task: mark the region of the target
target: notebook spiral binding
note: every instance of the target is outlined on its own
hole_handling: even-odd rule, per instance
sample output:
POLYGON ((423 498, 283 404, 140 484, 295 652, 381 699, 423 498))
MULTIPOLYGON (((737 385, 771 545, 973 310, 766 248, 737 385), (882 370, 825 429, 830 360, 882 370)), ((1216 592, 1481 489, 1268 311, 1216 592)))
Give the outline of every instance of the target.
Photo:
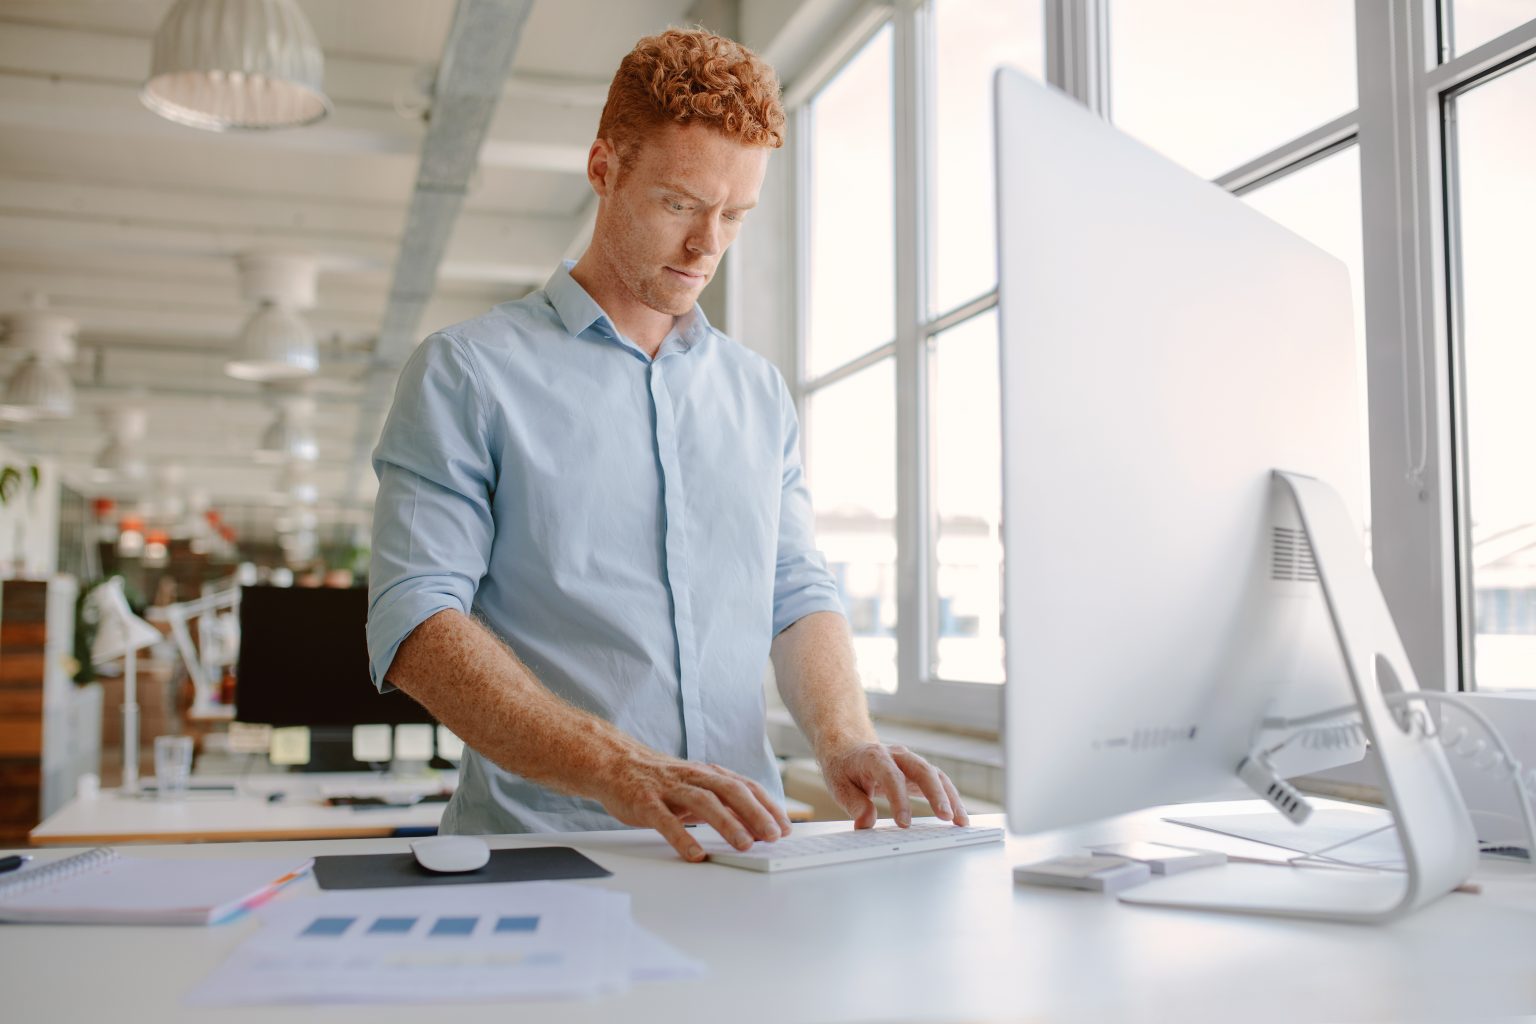
POLYGON ((101 847, 83 853, 30 869, 25 869, 13 877, 0 882, 0 901, 4 900, 95 869, 117 858, 120 854, 113 848, 101 847))

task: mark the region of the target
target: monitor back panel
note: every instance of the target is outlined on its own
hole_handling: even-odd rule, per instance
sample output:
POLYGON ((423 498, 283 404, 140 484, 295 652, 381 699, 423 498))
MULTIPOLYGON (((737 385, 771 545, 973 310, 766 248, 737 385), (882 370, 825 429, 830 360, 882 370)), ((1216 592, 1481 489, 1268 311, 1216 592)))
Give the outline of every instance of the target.
MULTIPOLYGON (((1275 467, 1321 477, 1342 492, 1357 523, 1365 489, 1349 279, 1341 262, 1031 79, 1005 69, 996 82, 1004 489, 1006 714, 1010 825, 1017 831, 1036 831, 1226 789, 1264 711, 1351 702, 1351 693, 1297 519, 1270 479, 1275 467)), ((1353 760, 1357 752, 1314 757, 1314 762, 1353 760)))

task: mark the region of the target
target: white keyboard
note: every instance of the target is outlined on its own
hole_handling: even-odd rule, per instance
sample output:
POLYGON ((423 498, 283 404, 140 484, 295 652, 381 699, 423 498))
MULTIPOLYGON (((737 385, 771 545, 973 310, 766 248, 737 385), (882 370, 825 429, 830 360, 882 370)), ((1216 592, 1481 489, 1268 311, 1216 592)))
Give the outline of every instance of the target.
POLYGON ((863 830, 849 830, 814 835, 790 836, 772 843, 758 841, 746 851, 738 851, 722 840, 701 843, 712 862, 764 872, 777 872, 1002 841, 1003 829, 994 827, 959 827, 935 818, 914 820, 910 828, 904 829, 892 825, 863 830))

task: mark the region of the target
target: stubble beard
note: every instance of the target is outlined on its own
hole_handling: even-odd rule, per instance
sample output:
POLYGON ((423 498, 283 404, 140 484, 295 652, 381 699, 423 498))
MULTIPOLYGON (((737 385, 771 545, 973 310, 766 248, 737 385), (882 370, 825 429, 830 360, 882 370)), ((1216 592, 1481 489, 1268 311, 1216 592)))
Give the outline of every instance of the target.
POLYGON ((642 303, 653 310, 672 316, 683 316, 693 309, 697 297, 691 289, 678 293, 680 289, 669 280, 671 272, 660 266, 649 280, 636 273, 631 290, 642 303))

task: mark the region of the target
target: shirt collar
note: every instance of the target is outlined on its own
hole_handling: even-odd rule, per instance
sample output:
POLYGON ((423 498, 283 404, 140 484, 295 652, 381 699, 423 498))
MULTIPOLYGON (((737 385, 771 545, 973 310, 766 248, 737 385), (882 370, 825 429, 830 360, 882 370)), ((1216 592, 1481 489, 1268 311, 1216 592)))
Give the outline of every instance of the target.
MULTIPOLYGON (((553 273, 543 289, 566 330, 573 337, 577 337, 600 320, 611 337, 619 339, 619 331, 593 298, 571 275, 570 270, 575 264, 575 260, 565 260, 553 273)), ((690 349, 709 334, 711 326, 700 306, 696 302, 691 310, 677 319, 669 338, 676 338, 684 350, 690 349)))
POLYGON ((545 292, 567 331, 572 337, 576 337, 600 320, 606 321, 611 331, 613 326, 598 304, 570 274, 570 269, 575 265, 575 260, 565 260, 554 272, 544 287, 545 292))

